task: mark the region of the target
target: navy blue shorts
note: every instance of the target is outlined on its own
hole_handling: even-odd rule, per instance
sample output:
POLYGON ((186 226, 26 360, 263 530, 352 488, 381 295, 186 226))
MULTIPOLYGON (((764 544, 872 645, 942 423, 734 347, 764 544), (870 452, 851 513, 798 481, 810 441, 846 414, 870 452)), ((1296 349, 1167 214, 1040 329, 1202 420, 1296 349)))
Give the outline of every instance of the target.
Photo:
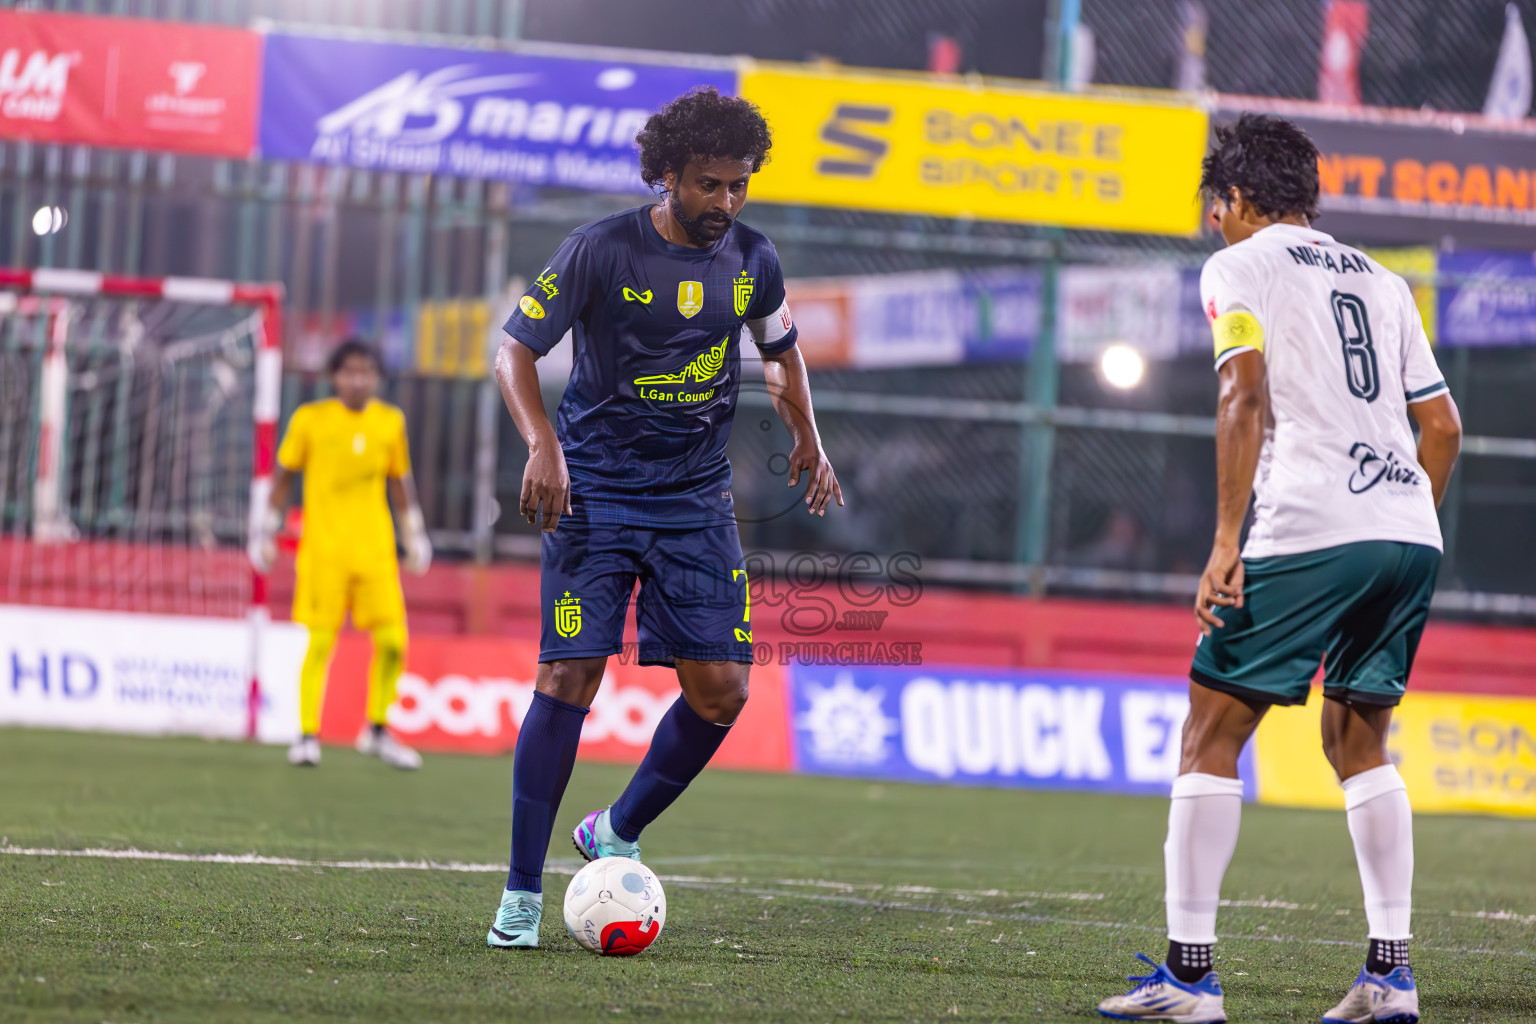
POLYGON ((541 535, 541 662, 619 654, 629 599, 637 579, 641 585, 636 611, 640 665, 672 665, 674 659, 747 662, 753 661, 747 581, 737 525, 733 522, 699 528, 661 529, 593 522, 564 516, 554 532, 541 535))

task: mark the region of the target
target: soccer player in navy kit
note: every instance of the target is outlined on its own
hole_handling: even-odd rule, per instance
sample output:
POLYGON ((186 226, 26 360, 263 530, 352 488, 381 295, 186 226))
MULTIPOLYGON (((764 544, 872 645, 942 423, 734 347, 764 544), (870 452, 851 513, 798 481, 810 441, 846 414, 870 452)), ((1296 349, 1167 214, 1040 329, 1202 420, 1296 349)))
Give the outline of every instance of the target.
POLYGON ((568 236, 506 324, 495 367, 504 400, 530 450, 518 511, 544 530, 541 563, 542 636, 535 697, 522 724, 514 756, 511 870, 487 944, 501 948, 536 947, 542 910, 542 871, 560 801, 574 764, 582 722, 599 687, 608 656, 619 652, 630 592, 640 580, 637 614, 640 663, 675 666, 683 694, 664 716, 632 781, 610 808, 587 814, 572 836, 583 857, 639 856, 639 833, 677 798, 717 751, 747 699, 752 649, 748 586, 731 498, 731 470, 725 451, 737 399, 743 328, 761 352, 768 390, 793 440, 789 487, 808 477, 805 502, 817 516, 842 495, 816 430, 805 366, 798 350, 776 251, 767 238, 736 220, 771 145, 769 128, 755 105, 707 88, 685 94, 651 117, 637 137, 643 179, 664 199, 582 226, 568 236), (573 369, 552 428, 543 407, 535 363, 570 330, 575 348, 573 369))

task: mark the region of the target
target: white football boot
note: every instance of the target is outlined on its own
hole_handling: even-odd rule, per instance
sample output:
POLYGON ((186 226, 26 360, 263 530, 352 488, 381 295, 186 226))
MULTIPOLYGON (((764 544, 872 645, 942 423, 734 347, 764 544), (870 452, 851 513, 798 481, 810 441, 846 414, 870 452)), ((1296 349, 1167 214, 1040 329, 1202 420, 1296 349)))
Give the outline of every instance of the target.
POLYGON ((1418 1024, 1420 1019, 1418 996, 1411 968, 1403 964, 1384 974, 1371 973, 1364 968, 1342 1001, 1323 1015, 1322 1024, 1418 1024))
POLYGON ((365 724, 356 741, 355 748, 359 753, 369 756, 375 756, 388 765, 403 770, 418 770, 422 764, 422 758, 418 752, 395 739, 387 730, 376 733, 370 725, 365 724))
POLYGON ((321 748, 317 738, 313 736, 302 736, 290 746, 287 752, 287 760, 291 765, 313 767, 319 765, 321 758, 321 748))
POLYGON ((1137 958, 1154 967, 1153 973, 1145 976, 1130 976, 1126 979, 1135 983, 1133 989, 1124 995, 1110 997, 1099 1004, 1098 1011, 1102 1016, 1117 1019, 1143 1021, 1170 1021, 1179 1024, 1224 1024, 1223 994, 1215 971, 1210 971, 1198 982, 1186 983, 1179 980, 1163 965, 1158 964, 1143 954, 1137 954, 1137 958))

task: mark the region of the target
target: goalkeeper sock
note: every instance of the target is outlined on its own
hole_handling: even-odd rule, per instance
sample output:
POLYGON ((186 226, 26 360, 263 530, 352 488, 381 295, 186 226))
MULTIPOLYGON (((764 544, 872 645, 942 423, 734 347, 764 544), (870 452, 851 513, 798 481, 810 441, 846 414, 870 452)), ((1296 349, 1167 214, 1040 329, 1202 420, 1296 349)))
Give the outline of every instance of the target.
POLYGON ((666 809, 704 768, 729 733, 730 726, 711 723, 700 717, 688 704, 685 697, 679 696, 658 725, 646 755, 625 790, 608 811, 610 825, 616 835, 627 842, 637 842, 640 832, 666 809))
POLYGON ((396 625, 378 628, 372 631, 373 654, 370 666, 367 705, 367 720, 372 724, 381 728, 385 725, 389 707, 394 703, 397 683, 403 670, 406 641, 406 633, 404 627, 396 625))
POLYGON ((320 730, 321 714, 329 664, 336 641, 337 634, 333 631, 311 629, 308 647, 302 664, 300 678, 300 698, 301 734, 308 736, 317 736, 320 730))
POLYGON ((513 762, 513 793, 511 859, 507 888, 542 893, 542 873, 558 808, 573 769, 583 721, 589 710, 564 702, 537 691, 518 732, 513 762))

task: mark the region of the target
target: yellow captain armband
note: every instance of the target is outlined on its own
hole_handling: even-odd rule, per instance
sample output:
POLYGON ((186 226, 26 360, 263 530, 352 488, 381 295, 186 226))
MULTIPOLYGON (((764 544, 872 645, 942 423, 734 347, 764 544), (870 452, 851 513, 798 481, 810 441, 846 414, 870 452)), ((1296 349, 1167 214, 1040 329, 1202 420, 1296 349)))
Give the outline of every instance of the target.
POLYGON ((1252 313, 1245 311, 1234 311, 1223 314, 1215 319, 1212 324, 1214 343, 1214 355, 1218 360, 1224 353, 1236 348, 1250 348, 1262 353, 1264 349, 1264 338, 1262 326, 1252 313))

